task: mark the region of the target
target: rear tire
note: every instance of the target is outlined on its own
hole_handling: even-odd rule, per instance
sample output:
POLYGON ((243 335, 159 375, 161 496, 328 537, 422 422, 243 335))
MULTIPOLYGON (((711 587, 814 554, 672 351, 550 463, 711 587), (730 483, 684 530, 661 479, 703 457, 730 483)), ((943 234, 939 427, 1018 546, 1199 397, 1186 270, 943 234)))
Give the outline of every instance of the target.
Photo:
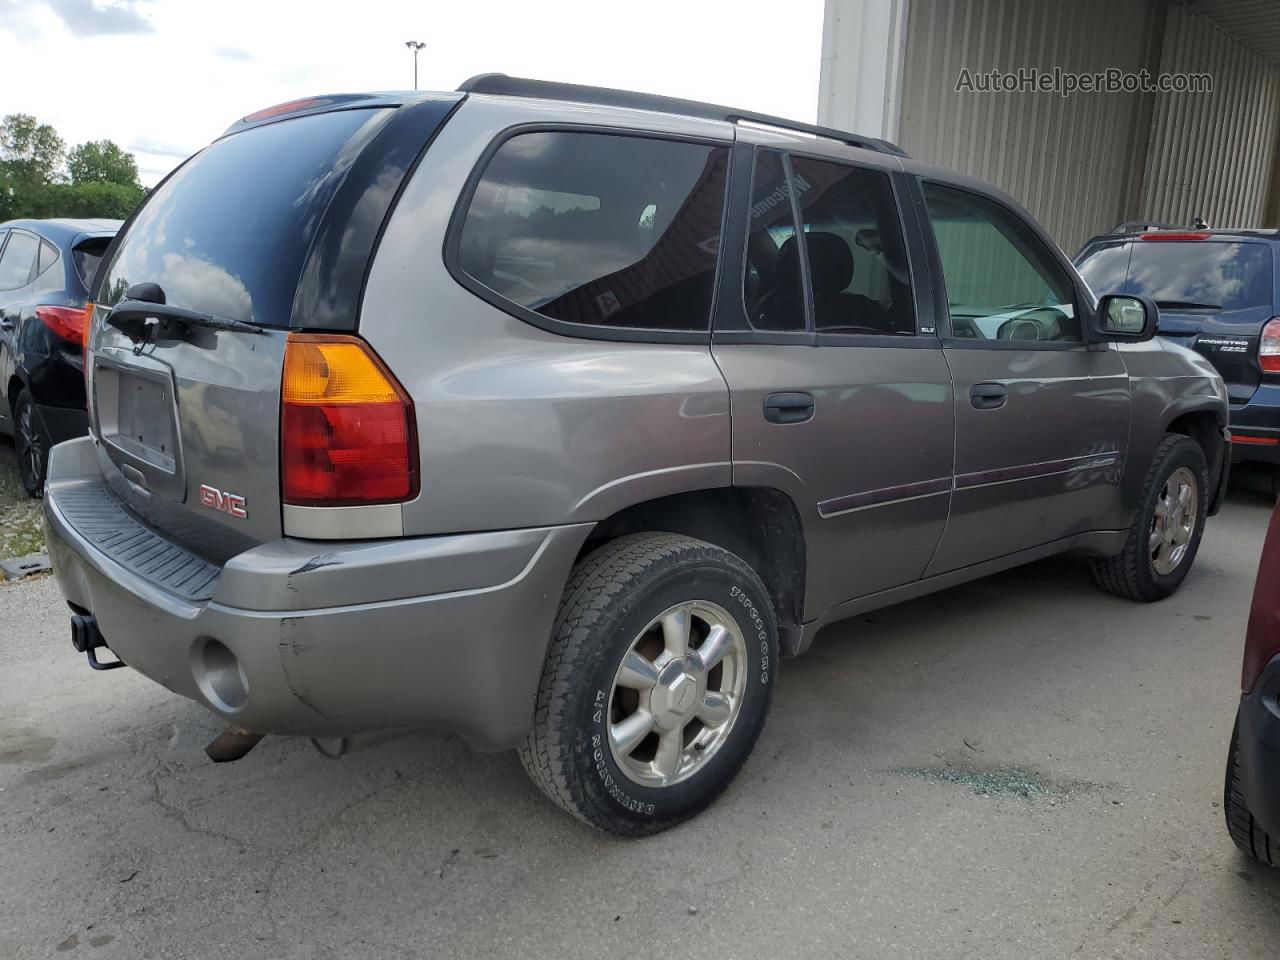
POLYGON ((756 573, 737 556, 713 545, 675 534, 643 532, 609 542, 577 562, 561 602, 536 701, 533 724, 519 755, 532 780, 552 801, 588 825, 623 837, 654 834, 702 811, 728 786, 750 753, 761 730, 771 700, 778 663, 777 625, 768 594, 756 573))
POLYGON ((18 393, 13 405, 15 450, 19 475, 27 494, 34 498, 42 498, 49 452, 48 438, 44 436, 38 414, 28 391, 23 390, 18 393))
POLYGON ((1280 842, 1272 838, 1258 826, 1247 805, 1241 789, 1237 726, 1233 731, 1226 770, 1224 797, 1224 809, 1227 829, 1236 846, 1250 858, 1271 866, 1280 866, 1280 842))
POLYGON ((1128 533, 1124 548, 1118 556, 1090 560, 1091 570, 1098 585, 1108 592, 1140 602, 1150 602, 1166 598, 1177 590, 1192 566, 1202 537, 1209 499, 1209 483, 1207 463, 1203 451, 1195 441, 1183 434, 1167 434, 1157 449, 1147 476, 1143 496, 1128 533), (1185 489, 1190 492, 1179 499, 1178 492, 1185 489))

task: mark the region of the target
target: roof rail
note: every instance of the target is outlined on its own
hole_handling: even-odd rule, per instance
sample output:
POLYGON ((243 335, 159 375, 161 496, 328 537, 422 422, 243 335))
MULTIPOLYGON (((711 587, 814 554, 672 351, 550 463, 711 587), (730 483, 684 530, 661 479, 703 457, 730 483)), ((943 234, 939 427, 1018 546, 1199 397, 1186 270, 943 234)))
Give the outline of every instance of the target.
POLYGON ((1170 230, 1175 231, 1198 230, 1205 230, 1209 227, 1201 218, 1197 217, 1194 223, 1189 226, 1151 220, 1137 220, 1124 222, 1111 229, 1108 234, 1125 234, 1138 233, 1150 230, 1170 230))
POLYGON ((745 122, 838 141, 860 148, 901 157, 908 156, 899 146, 888 141, 835 129, 693 100, 593 86, 513 77, 498 72, 473 76, 458 87, 459 92, 557 100, 654 111, 731 122, 745 122))

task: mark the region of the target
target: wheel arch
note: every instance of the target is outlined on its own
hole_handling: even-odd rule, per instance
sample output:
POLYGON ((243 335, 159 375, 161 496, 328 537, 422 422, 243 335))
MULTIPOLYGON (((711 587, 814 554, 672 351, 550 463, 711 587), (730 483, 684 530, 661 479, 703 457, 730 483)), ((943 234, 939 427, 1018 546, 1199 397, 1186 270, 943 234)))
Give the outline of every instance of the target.
POLYGON ((799 648, 806 582, 807 558, 805 536, 798 507, 787 493, 772 487, 716 487, 673 494, 638 502, 620 509, 597 524, 580 549, 579 557, 605 543, 630 533, 658 531, 681 534, 719 546, 740 557, 760 575, 772 599, 779 625, 782 653, 792 655, 799 648))
POLYGON ((1225 492, 1225 474, 1230 458, 1229 446, 1224 433, 1226 425, 1220 410, 1208 407, 1199 407, 1180 411, 1172 410, 1164 429, 1164 433, 1174 433, 1188 436, 1200 446, 1205 455, 1211 487, 1209 491, 1209 511, 1211 515, 1217 512, 1225 492))

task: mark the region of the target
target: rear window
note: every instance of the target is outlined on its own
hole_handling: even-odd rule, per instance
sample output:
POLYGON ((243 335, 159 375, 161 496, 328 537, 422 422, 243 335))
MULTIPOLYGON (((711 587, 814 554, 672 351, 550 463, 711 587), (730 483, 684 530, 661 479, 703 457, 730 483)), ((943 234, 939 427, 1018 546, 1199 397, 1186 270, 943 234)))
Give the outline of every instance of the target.
POLYGON ((1166 309, 1217 309, 1228 311, 1272 306, 1272 255, 1268 244, 1203 240, 1181 241, 1143 241, 1139 240, 1100 248, 1085 255, 1079 266, 1082 276, 1097 295, 1124 293, 1145 295, 1166 309))
POLYGON ((76 270, 86 288, 91 287, 101 260, 111 242, 111 237, 102 237, 84 240, 72 250, 76 270))
POLYGON ((487 165, 468 206, 459 241, 457 264, 467 277, 501 300, 557 322, 615 328, 697 331, 708 330, 726 183, 727 147, 622 135, 558 131, 520 134, 502 144, 487 165))
POLYGON ((160 284, 168 303, 226 318, 279 327, 289 325, 293 299, 308 248, 328 204, 350 166, 390 113, 387 109, 356 109, 310 115, 252 128, 215 142, 179 169, 150 196, 122 240, 102 279, 98 301, 111 305, 120 301, 129 287, 142 281, 160 284))

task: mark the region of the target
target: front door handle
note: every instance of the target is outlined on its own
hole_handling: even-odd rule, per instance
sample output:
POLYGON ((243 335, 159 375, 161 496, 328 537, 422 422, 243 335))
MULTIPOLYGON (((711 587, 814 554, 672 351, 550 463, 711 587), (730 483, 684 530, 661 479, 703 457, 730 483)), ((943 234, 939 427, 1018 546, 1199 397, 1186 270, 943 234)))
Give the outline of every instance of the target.
POLYGON ((970 393, 971 403, 974 408, 987 410, 1000 408, 1004 406, 1007 400, 1007 390, 1003 385, 996 383, 980 383, 972 386, 970 393))
POLYGON ((768 395, 764 401, 764 416, 767 421, 778 424, 790 424, 806 422, 813 417, 815 406, 813 396, 806 392, 782 392, 768 395))

